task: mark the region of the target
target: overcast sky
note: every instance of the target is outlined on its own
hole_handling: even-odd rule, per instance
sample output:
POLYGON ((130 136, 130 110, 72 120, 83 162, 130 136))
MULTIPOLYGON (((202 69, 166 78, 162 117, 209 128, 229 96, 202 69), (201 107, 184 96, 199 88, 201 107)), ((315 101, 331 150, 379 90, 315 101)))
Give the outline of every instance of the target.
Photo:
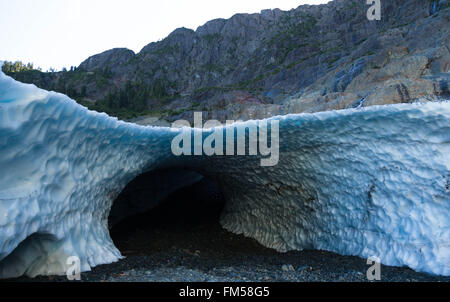
POLYGON ((269 8, 291 9, 303 4, 314 4, 327 3, 329 0, 158 0, 0 0, 0 60, 31 62, 45 70, 51 67, 58 69, 64 67, 77 66, 87 57, 115 47, 126 47, 138 53, 148 43, 160 40, 179 27, 195 29, 209 20, 217 18, 228 18, 237 13, 254 13, 269 8))

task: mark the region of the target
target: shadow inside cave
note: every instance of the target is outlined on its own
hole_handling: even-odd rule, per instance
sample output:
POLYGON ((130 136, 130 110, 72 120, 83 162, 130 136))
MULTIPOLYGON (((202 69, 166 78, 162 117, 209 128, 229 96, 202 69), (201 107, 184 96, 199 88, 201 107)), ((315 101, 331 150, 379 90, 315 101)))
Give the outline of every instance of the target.
MULTIPOLYGON (((207 254, 214 257, 223 258, 236 254, 267 253, 271 254, 277 252, 264 247, 252 239, 230 233, 220 226, 220 218, 225 206, 225 199, 219 184, 213 179, 204 176, 201 180, 189 186, 180 189, 171 194, 155 207, 147 211, 127 217, 112 227, 110 231, 111 237, 114 243, 124 256, 135 255, 150 255, 176 250, 186 252, 195 255, 201 252, 203 256, 207 254)), ((127 199, 141 198, 145 192, 140 185, 139 197, 133 197, 133 192, 126 188, 127 194, 127 199)), ((143 182, 148 175, 143 175, 131 185, 136 186, 136 182, 143 182)))

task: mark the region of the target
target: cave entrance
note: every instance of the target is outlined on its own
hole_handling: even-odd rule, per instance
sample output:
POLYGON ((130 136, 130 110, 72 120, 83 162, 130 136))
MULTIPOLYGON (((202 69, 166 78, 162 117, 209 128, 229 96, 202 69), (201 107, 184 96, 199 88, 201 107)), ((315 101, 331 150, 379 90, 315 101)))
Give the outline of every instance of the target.
POLYGON ((135 255, 146 255, 178 248, 194 254, 198 251, 200 245, 209 244, 216 238, 228 234, 222 228, 219 222, 225 203, 224 195, 218 183, 214 179, 202 176, 192 171, 179 170, 159 171, 142 174, 130 183, 122 192, 114 204, 110 216, 110 233, 115 245, 124 256, 135 255), (182 180, 175 180, 187 183, 193 183, 178 189, 162 198, 161 193, 157 192, 162 187, 162 191, 166 190, 165 183, 174 181, 180 174, 184 175, 182 180), (138 209, 139 205, 143 205, 146 199, 156 198, 161 198, 156 205, 146 210, 138 209), (135 214, 119 220, 116 216, 128 211, 135 212, 135 214), (118 222, 111 226, 111 220, 118 222))
POLYGON ((111 237, 115 245, 126 258, 118 264, 120 270, 134 269, 138 271, 144 269, 157 274, 168 269, 181 269, 209 271, 223 270, 223 274, 228 275, 230 267, 239 267, 246 271, 246 265, 255 266, 274 262, 279 266, 283 265, 278 258, 285 256, 271 249, 263 247, 256 240, 229 232, 220 225, 220 218, 226 209, 224 195, 219 184, 215 179, 187 170, 173 170, 155 171, 141 175, 127 185, 115 202, 111 211, 110 220, 116 221, 121 214, 135 212, 114 225, 110 230, 111 237), (153 206, 137 213, 136 210, 153 202, 155 198, 159 201, 153 206), (184 184, 184 185, 174 190, 174 184, 184 184), (169 187, 171 194, 166 194, 169 187))

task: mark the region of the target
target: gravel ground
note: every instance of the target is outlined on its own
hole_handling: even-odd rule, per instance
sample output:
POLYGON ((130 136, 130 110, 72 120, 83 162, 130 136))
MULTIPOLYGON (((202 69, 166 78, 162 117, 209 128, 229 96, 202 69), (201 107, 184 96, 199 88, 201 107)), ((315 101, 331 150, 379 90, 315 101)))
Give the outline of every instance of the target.
MULTIPOLYGON (((82 281, 101 282, 198 282, 206 281, 219 282, 247 281, 268 282, 286 281, 291 282, 315 282, 320 281, 337 282, 367 282, 366 272, 369 267, 365 259, 349 256, 341 256, 330 252, 320 251, 308 251, 281 253, 263 247, 254 240, 227 232, 219 225, 218 220, 223 205, 219 203, 205 205, 203 200, 197 204, 188 198, 194 194, 198 200, 199 189, 194 187, 191 191, 181 191, 157 208, 147 213, 127 219, 112 229, 111 234, 116 245, 126 258, 116 263, 96 267, 90 272, 82 273, 82 281)), ((381 266, 381 277, 383 282, 450 281, 450 277, 433 276, 415 272, 411 269, 381 266)), ((39 277, 34 279, 22 278, 12 281, 67 281, 66 277, 39 277)))
MULTIPOLYGON (((300 282, 335 281, 354 282, 367 281, 366 274, 368 267, 365 260, 357 257, 343 256, 323 251, 310 251, 279 253, 261 246, 256 241, 232 234, 224 230, 218 225, 207 224, 190 228, 173 228, 140 229, 131 234, 123 234, 121 238, 116 238, 116 244, 127 257, 117 263, 96 267, 90 272, 82 274, 82 281, 107 282, 194 282, 209 281, 213 282, 254 281, 270 282, 275 281, 300 282)), ((418 273, 406 268, 400 268, 381 266, 382 281, 439 281, 450 282, 450 277, 439 277, 418 273)), ((61 277, 39 277, 33 280, 26 278, 21 278, 16 281, 67 281, 61 277)))

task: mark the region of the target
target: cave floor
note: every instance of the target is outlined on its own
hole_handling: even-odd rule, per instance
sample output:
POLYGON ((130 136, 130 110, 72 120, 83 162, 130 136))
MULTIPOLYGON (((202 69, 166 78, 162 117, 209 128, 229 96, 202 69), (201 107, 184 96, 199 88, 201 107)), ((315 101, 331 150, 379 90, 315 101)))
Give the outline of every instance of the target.
MULTIPOLYGON (((116 263, 96 267, 90 272, 82 273, 82 281, 95 282, 211 282, 255 281, 268 282, 276 281, 299 282, 337 281, 342 282, 367 282, 366 273, 369 266, 364 259, 350 256, 343 256, 323 251, 308 251, 281 253, 262 247, 254 240, 227 232, 217 223, 206 222, 201 224, 191 225, 187 224, 177 225, 172 224, 142 227, 137 220, 133 227, 113 233, 114 241, 126 258, 116 263)), ((439 277, 418 273, 406 268, 381 266, 381 277, 383 282, 450 281, 450 277, 439 277)), ((39 277, 35 279, 21 278, 16 281, 68 281, 63 277, 39 277)))

